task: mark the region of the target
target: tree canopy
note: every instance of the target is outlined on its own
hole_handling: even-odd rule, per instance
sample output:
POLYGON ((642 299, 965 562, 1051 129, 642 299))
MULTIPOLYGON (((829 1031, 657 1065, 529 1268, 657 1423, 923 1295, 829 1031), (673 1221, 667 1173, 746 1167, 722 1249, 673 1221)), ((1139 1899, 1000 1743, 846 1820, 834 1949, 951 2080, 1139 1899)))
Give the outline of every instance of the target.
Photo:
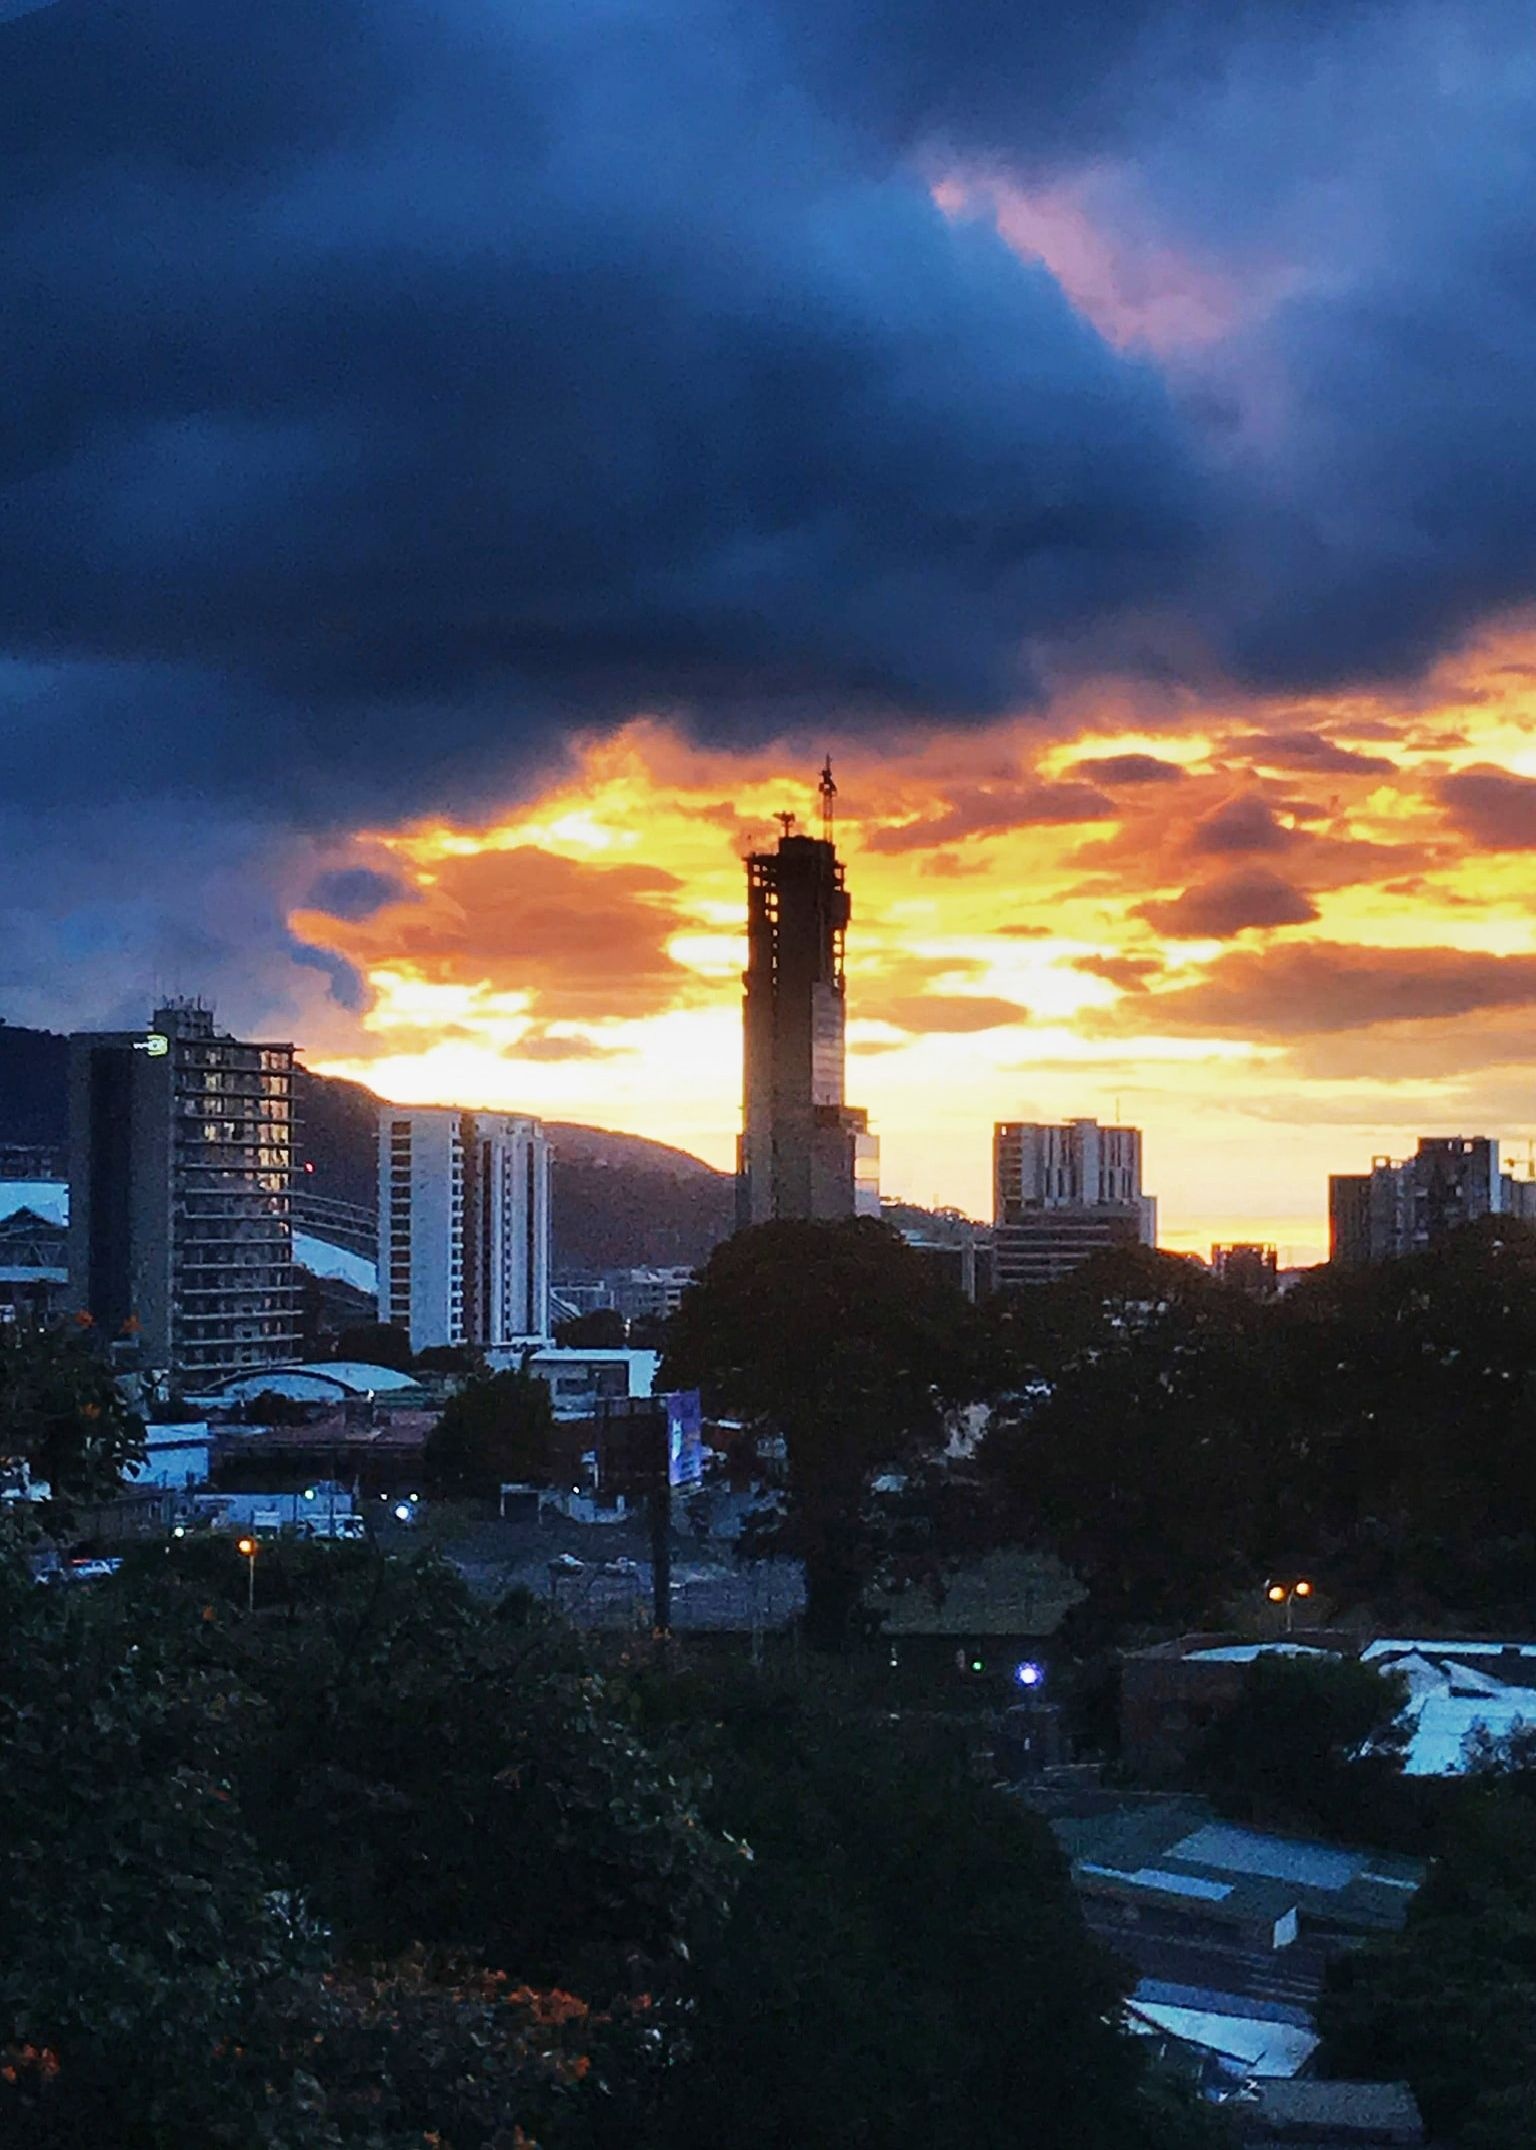
POLYGON ((668 1326, 661 1383, 668 1388, 699 1388, 710 1411, 740 1419, 751 1437, 783 1440, 785 1460, 783 1508, 753 1542, 799 1556, 805 1565, 808 1637, 821 1647, 841 1648, 856 1625, 862 1593, 880 1566, 880 1529, 872 1492, 877 1475, 919 1470, 945 1445, 947 1407, 969 1394, 975 1380, 965 1304, 890 1227, 869 1218, 834 1223, 771 1223, 744 1231, 717 1248, 668 1326))
POLYGON ((521 1483, 542 1484, 548 1479, 554 1416, 548 1384, 524 1365, 493 1373, 473 1373, 448 1400, 425 1448, 423 1466, 429 1487, 438 1494, 494 1498, 501 1484, 521 1483))
POLYGON ((25 1462, 32 1477, 49 1484, 55 1515, 75 1505, 108 1498, 119 1489, 124 1472, 144 1458, 143 1421, 125 1403, 110 1366, 86 1328, 40 1330, 0 1327, 0 1461, 25 1462))
POLYGON ((1249 1667, 1239 1699, 1210 1726, 1194 1757, 1194 1779, 1229 1815, 1266 1825, 1380 1839, 1411 1736, 1407 1685, 1400 1675, 1381 1673, 1370 1663, 1348 1658, 1261 1656, 1249 1667))

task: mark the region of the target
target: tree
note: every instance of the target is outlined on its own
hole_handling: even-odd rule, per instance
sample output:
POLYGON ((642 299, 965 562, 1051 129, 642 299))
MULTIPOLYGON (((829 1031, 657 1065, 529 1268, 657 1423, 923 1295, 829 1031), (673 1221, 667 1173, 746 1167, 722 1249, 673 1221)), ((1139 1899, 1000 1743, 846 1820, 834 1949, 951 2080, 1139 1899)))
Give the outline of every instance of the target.
POLYGON ((471 1377, 448 1401, 426 1445, 422 1464, 429 1487, 440 1495, 494 1498, 502 1484, 547 1482, 554 1419, 548 1384, 529 1370, 526 1362, 518 1367, 471 1377))
POLYGON ((1239 1698, 1210 1727, 1192 1759, 1194 1779, 1228 1813, 1242 1819, 1366 1836, 1373 1842, 1395 1834, 1395 1798, 1412 1729, 1405 1716, 1409 1698, 1406 1680, 1358 1660, 1264 1655, 1249 1666, 1239 1698))
POLYGON ((1336 1547, 1332 1574, 1374 1605, 1391 1604, 1403 1620, 1455 1617, 1488 1624, 1528 1620, 1536 1610, 1531 1578, 1536 1571, 1536 1457, 1528 1432, 1536 1384, 1536 1232, 1515 1218, 1495 1217, 1466 1228, 1425 1253, 1358 1271, 1318 1271, 1276 1309, 1276 1327, 1290 1360, 1297 1424, 1304 1429, 1317 1536, 1336 1547))
POLYGON ((786 1460, 785 1502, 747 1545, 796 1555, 804 1564, 807 1597, 806 1634, 818 1648, 842 1649, 857 1625, 862 1592, 881 1564, 880 1534, 872 1487, 877 1474, 919 1468, 943 1447, 947 1404, 966 1395, 971 1378, 966 1305, 891 1228, 870 1219, 834 1223, 779 1222, 751 1228, 717 1248, 668 1326, 661 1386, 703 1391, 707 1408, 742 1420, 752 1435, 783 1438, 786 1460))
POLYGON ((119 1491, 125 1471, 144 1458, 143 1421, 126 1406, 111 1368, 85 1330, 0 1328, 0 1459, 25 1462, 33 1478, 48 1481, 55 1512, 66 1512, 77 1503, 108 1499, 119 1491))
POLYGON ((415 1355, 413 1366, 415 1371, 460 1376, 486 1372, 486 1362, 483 1352, 474 1344, 446 1344, 426 1347, 415 1355))
POLYGON ((406 1330, 392 1323, 369 1322, 346 1328, 337 1336, 333 1356, 338 1361, 375 1365, 404 1373, 413 1371, 413 1359, 410 1336, 406 1330))
POLYGON ((595 1349, 623 1348, 626 1343, 628 1330, 624 1317, 616 1308, 605 1307, 589 1310, 554 1325, 554 1341, 559 1347, 595 1349))
POLYGON ((1187 1260, 1141 1249, 1099 1256, 1054 1285, 1019 1293, 993 1310, 990 1343, 994 1409, 979 1461, 999 1531, 1049 1547, 1075 1571, 1089 1595, 1071 1622, 1085 1643, 1099 1644, 1129 1627, 1181 1622, 1214 1611, 1231 1591, 1257 1582, 1267 1536, 1290 1528, 1284 1371, 1271 1348, 1264 1309, 1187 1260))
POLYGON ((1119 2150, 1207 2140, 1193 2112, 1166 2130, 1148 2102, 1137 2043, 1117 2027, 1125 1976, 1084 1931, 1061 1856, 1045 1823, 974 1779, 961 1751, 929 1728, 872 1719, 828 1677, 811 1688, 718 1676, 672 1683, 654 1702, 695 1724, 710 1783, 705 1813, 718 1829, 743 1836, 753 1852, 728 1921, 713 1929, 701 1950, 689 2065, 672 2073, 657 2135, 672 2150, 776 2150, 784 2143, 848 2143, 884 2150, 918 2142, 935 2150, 1119 2150))
POLYGON ((1434 2137, 1481 2150, 1528 2150, 1536 2073, 1536 1810, 1526 1800, 1478 1787, 1462 1803, 1441 1858, 1436 1860, 1401 1933, 1346 1954, 1332 1963, 1318 2016, 1325 2071, 1335 2075, 1408 2080, 1434 2137))
POLYGON ((209 1593, 205 1548, 150 1546, 98 1591, 38 1592, 19 1560, 0 1560, 0 1884, 7 1909, 0 1972, 0 2135, 9 2150, 340 2150, 416 2150, 435 2134, 465 2150, 515 2143, 518 2128, 550 2150, 639 2141, 660 2052, 670 2050, 692 1958, 726 1908, 740 1854, 704 1825, 691 1791, 561 1630, 500 1619, 439 1564, 300 1547, 270 1550, 309 1579, 254 1622, 209 1593))

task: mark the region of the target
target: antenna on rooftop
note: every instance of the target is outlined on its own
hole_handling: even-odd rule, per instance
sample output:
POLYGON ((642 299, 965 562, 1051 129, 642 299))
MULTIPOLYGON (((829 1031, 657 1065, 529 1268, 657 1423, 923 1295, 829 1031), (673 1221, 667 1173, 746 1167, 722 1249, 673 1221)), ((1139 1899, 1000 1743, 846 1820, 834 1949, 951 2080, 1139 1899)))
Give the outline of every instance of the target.
POLYGON ((824 760, 818 787, 821 806, 822 835, 824 840, 830 843, 834 840, 837 788, 833 776, 829 753, 824 760))
POLYGON ((791 812, 783 811, 772 817, 780 823, 783 837, 787 839, 792 832, 797 817, 791 812))

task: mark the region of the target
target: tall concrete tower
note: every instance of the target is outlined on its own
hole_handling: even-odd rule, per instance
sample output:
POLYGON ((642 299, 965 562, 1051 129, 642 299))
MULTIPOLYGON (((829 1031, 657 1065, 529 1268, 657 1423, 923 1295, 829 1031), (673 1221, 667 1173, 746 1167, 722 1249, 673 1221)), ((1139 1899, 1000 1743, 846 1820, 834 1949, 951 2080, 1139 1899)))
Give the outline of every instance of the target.
POLYGON ((210 1007, 180 999, 157 1009, 147 1032, 79 1034, 71 1038, 69 1275, 72 1304, 90 1315, 109 1342, 134 1336, 145 1368, 175 1370, 191 1384, 297 1357, 302 1333, 292 1231, 294 1049, 291 1043, 245 1042, 216 1029, 210 1007))
POLYGON ((879 1212, 878 1143, 868 1131, 867 1114, 844 1103, 845 1013, 844 937, 851 913, 843 866, 836 853, 832 822, 834 791, 829 763, 821 775, 823 833, 820 839, 794 833, 794 816, 785 814, 777 848, 747 857, 748 963, 744 978, 744 1111, 738 1158, 737 1227, 779 1219, 827 1220, 879 1212))

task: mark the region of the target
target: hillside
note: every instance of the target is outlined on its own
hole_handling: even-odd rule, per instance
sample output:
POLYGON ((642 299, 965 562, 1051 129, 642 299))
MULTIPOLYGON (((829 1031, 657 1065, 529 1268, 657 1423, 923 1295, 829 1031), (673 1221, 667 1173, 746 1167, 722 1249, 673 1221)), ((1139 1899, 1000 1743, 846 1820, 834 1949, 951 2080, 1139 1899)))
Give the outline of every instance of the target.
MULTIPOLYGON (((734 1181, 687 1152, 642 1137, 573 1123, 546 1122, 554 1153, 552 1196, 555 1265, 558 1272, 644 1265, 698 1265, 734 1225, 734 1181)), ((363 1085, 300 1070, 296 1086, 297 1150, 309 1194, 373 1210, 377 1201, 377 1096, 363 1085)), ((67 1139, 66 1100, 67 1041, 63 1036, 0 1024, 0 1143, 63 1147, 67 1139)))

